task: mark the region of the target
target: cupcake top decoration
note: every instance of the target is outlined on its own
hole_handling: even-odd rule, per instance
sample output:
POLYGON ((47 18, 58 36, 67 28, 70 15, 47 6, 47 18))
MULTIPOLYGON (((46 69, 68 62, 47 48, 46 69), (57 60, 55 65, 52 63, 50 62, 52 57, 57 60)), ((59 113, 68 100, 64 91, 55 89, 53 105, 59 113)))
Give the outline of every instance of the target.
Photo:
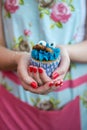
POLYGON ((44 41, 40 41, 39 43, 33 46, 31 54, 32 58, 36 59, 34 60, 43 61, 53 61, 57 59, 60 55, 60 48, 56 48, 55 45, 55 43, 48 43, 44 41))

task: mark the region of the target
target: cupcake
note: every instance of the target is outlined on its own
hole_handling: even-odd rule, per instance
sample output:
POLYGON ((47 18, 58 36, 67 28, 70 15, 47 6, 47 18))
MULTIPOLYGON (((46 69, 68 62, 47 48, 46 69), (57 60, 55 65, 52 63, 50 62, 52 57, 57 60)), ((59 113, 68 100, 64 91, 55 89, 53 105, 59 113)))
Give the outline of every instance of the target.
POLYGON ((38 44, 34 45, 31 52, 30 65, 31 65, 44 68, 47 74, 47 75, 51 77, 51 76, 55 69, 59 66, 60 60, 61 59, 60 56, 60 48, 56 48, 54 43, 48 43, 44 41, 40 41, 38 44))

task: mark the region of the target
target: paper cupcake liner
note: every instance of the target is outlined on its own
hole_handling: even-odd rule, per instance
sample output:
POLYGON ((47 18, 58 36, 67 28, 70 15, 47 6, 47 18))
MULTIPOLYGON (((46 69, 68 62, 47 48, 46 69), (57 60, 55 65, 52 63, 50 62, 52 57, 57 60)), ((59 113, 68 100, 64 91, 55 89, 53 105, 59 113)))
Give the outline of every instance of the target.
POLYGON ((32 58, 30 60, 30 65, 31 65, 44 68, 48 76, 51 76, 55 69, 59 66, 60 60, 61 59, 60 56, 54 61, 43 61, 41 62, 36 60, 32 58))

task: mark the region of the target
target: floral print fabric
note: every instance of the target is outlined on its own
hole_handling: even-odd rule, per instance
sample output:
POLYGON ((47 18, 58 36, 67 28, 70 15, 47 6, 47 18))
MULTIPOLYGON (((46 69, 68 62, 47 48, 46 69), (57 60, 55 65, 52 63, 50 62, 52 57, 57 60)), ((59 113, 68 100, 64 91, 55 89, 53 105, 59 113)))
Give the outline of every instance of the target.
POLYGON ((8 13, 15 13, 17 9, 18 11, 19 8, 18 3, 19 5, 18 1, 19 2, 18 0, 7 0, 6 2, 5 0, 4 6, 5 8, 8 13))
POLYGON ((70 9, 67 4, 60 2, 62 3, 57 3, 57 4, 53 6, 52 10, 51 17, 53 20, 53 21, 58 22, 62 22, 63 23, 67 22, 71 15, 71 13, 70 9))
MULTIPOLYGON (((45 40, 48 42, 54 42, 57 44, 75 44, 82 41, 84 36, 84 31, 85 15, 86 17, 85 11, 86 7, 85 6, 85 0, 79 0, 79 2, 76 1, 78 0, 46 0, 48 1, 42 0, 3 0, 2 9, 2 13, 6 43, 7 47, 13 50, 18 51, 27 51, 27 52, 31 51, 31 47, 35 44, 40 40, 45 40)), ((61 89, 54 92, 50 93, 47 95, 41 95, 33 94, 29 92, 27 92, 22 88, 20 83, 19 83, 17 75, 15 73, 7 72, 1 72, 0 75, 1 83, 13 94, 18 97, 23 101, 35 107, 37 107, 42 110, 54 110, 63 108, 67 103, 72 101, 72 100, 78 96, 80 97, 80 104, 81 112, 80 110, 81 120, 84 116, 84 120, 82 120, 81 124, 82 130, 86 130, 86 127, 84 127, 86 123, 87 119, 85 115, 87 114, 87 93, 86 95, 87 89, 87 64, 82 65, 84 64, 71 63, 70 69, 69 70, 65 78, 65 81, 63 86, 61 89)))

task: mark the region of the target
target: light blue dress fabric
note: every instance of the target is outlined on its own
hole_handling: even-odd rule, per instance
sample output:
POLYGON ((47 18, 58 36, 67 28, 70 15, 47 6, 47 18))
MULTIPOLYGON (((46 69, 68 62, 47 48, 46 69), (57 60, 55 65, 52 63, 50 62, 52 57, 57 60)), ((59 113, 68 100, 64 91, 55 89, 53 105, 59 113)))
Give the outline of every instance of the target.
MULTIPOLYGON (((79 43, 84 39, 85 29, 84 27, 86 18, 86 0, 78 0, 80 1, 74 0, 57 0, 52 3, 51 3, 45 7, 43 2, 41 3, 40 1, 36 0, 25 0, 21 2, 23 3, 18 4, 18 8, 15 11, 14 9, 12 14, 10 11, 5 4, 6 1, 4 0, 3 5, 3 10, 2 15, 4 28, 5 38, 6 44, 9 49, 19 49, 19 45, 22 40, 27 42, 30 48, 34 44, 41 40, 44 40, 48 42, 54 42, 57 44, 75 44, 79 43), (56 15, 56 19, 54 14, 55 12, 55 6, 57 5, 59 4, 64 5, 59 7, 61 12, 60 15, 63 13, 65 14, 58 20, 57 13, 56 15), (28 33, 26 33, 27 31, 28 29, 28 33)), ((37 108, 40 102, 51 100, 49 99, 59 100, 59 104, 56 106, 59 108, 65 105, 69 102, 74 99, 78 96, 80 97, 80 104, 81 126, 82 130, 86 130, 87 128, 87 64, 83 64, 73 63, 72 62, 70 70, 66 76, 65 78, 65 82, 67 82, 67 88, 62 90, 58 92, 52 92, 46 95, 40 95, 34 94, 30 92, 25 91, 21 86, 17 84, 13 81, 6 77, 3 79, 2 72, 0 77, 2 84, 4 83, 11 88, 11 93, 18 97, 23 101, 29 103, 27 104, 33 105, 37 104, 37 108)))

